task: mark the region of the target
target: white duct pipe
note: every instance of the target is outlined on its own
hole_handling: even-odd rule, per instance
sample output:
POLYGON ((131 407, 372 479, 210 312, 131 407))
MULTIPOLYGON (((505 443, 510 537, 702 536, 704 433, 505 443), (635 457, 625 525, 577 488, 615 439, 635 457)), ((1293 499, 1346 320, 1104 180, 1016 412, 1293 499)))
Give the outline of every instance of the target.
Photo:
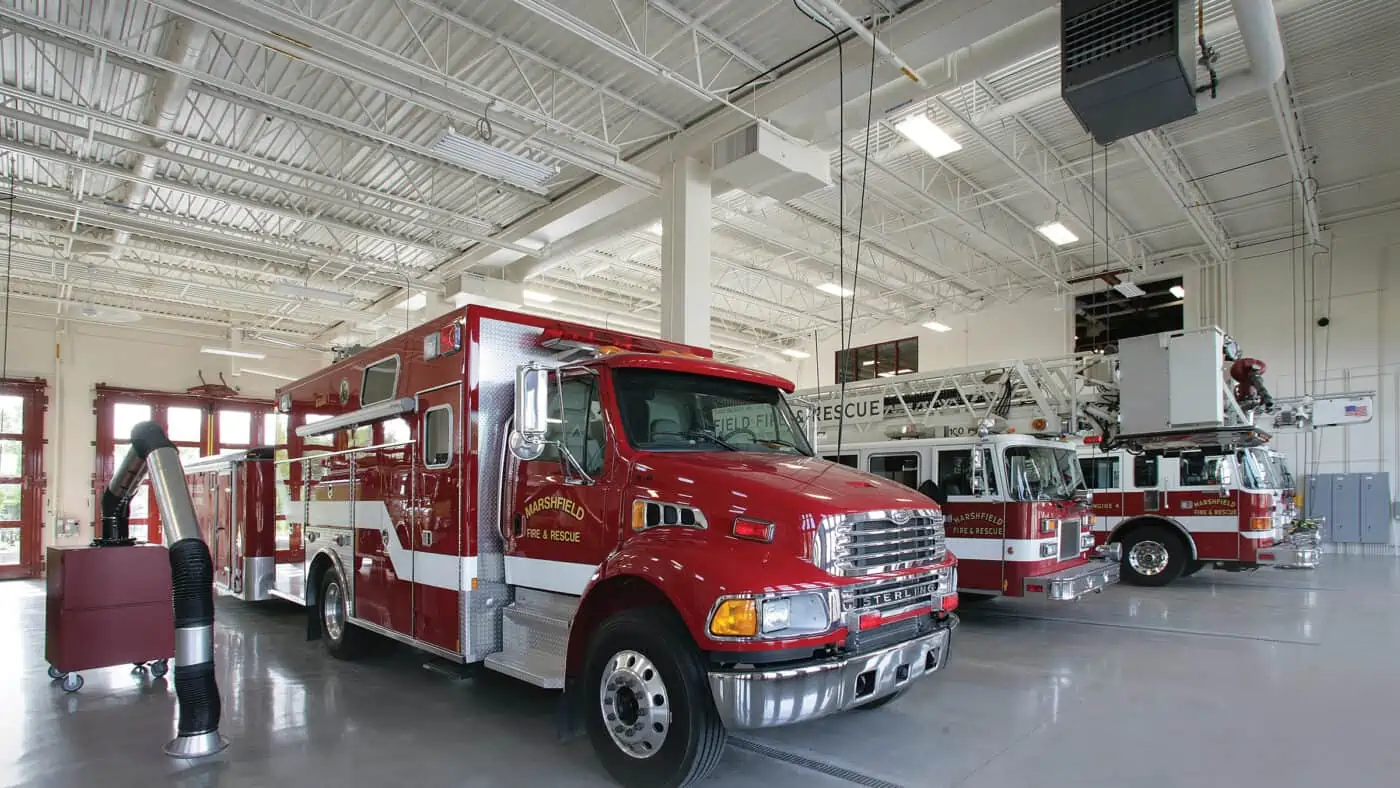
MULTIPOLYGON (((176 72, 167 72, 160 79, 157 87, 151 97, 147 114, 150 125, 162 132, 170 131, 178 118, 180 108, 186 98, 191 81, 189 77, 176 72)), ((183 69, 194 69, 202 55, 210 34, 209 28, 186 19, 176 18, 172 37, 164 53, 165 59, 173 62, 183 69)), ((131 211, 138 211, 145 207, 152 186, 147 182, 155 172, 160 157, 141 153, 131 167, 135 180, 130 184, 123 202, 124 206, 131 211)), ((114 231, 108 256, 114 259, 121 256, 123 247, 130 241, 130 231, 119 229, 114 231)), ((164 147, 164 140, 152 137, 149 144, 156 148, 164 147)))

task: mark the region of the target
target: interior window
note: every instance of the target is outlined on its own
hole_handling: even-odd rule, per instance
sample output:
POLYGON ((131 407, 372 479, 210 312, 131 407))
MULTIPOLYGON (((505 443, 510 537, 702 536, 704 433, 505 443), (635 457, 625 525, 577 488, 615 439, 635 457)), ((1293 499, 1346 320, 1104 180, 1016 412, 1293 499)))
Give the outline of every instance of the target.
POLYGON ((452 459, 453 438, 452 421, 452 410, 450 404, 429 409, 424 416, 424 464, 431 468, 440 468, 450 466, 452 459))
MULTIPOLYGON (((303 440, 305 446, 334 447, 334 433, 324 433, 319 435, 305 437, 303 440)), ((305 424, 314 424, 332 417, 328 414, 307 414, 304 419, 305 424)))
POLYGON ((869 459, 871 473, 916 489, 921 482, 918 454, 911 453, 907 454, 874 456, 869 459))
POLYGON ((841 455, 827 455, 822 458, 828 461, 844 465, 853 468, 858 468, 858 460, 857 455, 851 454, 845 454, 841 455))
MULTIPOLYGON (((551 397, 546 440, 563 444, 588 475, 595 476, 603 470, 605 430, 597 388, 597 377, 591 374, 566 377, 551 397)), ((541 459, 557 462, 562 459, 554 445, 547 445, 541 459)))
POLYGON ((1081 470, 1088 488, 1098 490, 1121 489, 1120 459, 1116 457, 1088 457, 1079 459, 1081 470))
POLYGON ((411 440, 410 428, 403 418, 393 418, 382 423, 382 443, 389 444, 397 444, 406 443, 411 440))
POLYGON ((1159 458, 1155 456, 1140 455, 1134 458, 1134 467, 1133 471, 1134 485, 1138 488, 1157 488, 1159 481, 1159 458))
POLYGON ((394 356, 366 367, 363 374, 360 401, 360 406, 364 407, 391 399, 395 395, 397 387, 397 376, 399 368, 399 358, 394 356))

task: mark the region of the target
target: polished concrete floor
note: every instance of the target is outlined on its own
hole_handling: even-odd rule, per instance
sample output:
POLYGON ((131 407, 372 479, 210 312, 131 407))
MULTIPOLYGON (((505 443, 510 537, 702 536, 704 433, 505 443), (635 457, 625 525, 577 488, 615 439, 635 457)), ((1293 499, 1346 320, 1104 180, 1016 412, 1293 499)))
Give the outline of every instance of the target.
MULTIPOLYGON (((1330 556, 1318 572, 1204 573, 1166 589, 1119 588, 1073 605, 994 601, 967 608, 950 670, 886 708, 753 735, 736 740, 710 784, 717 788, 862 786, 924 788, 1239 786, 1357 788, 1400 785, 1400 559, 1330 556)), ((561 745, 554 739, 552 696, 499 676, 457 681, 424 669, 414 654, 401 648, 364 664, 347 664, 324 657, 320 644, 304 641, 302 618, 291 606, 220 603, 217 637, 225 732, 233 746, 209 763, 182 766, 159 751, 171 733, 173 693, 164 681, 133 676, 124 668, 88 672, 83 690, 67 695, 44 674, 42 585, 30 582, 0 583, 0 785, 125 787, 130 786, 608 786, 584 739, 561 745)))

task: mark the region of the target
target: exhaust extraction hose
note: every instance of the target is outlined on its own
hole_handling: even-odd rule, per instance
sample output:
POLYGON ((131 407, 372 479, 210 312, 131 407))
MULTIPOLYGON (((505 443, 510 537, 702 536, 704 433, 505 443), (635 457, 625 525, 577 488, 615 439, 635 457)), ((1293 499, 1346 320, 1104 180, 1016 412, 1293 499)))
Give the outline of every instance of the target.
MULTIPOLYGON (((181 758, 197 758, 217 753, 229 745, 218 733, 221 711, 221 701, 215 675, 213 639, 214 612, 213 565, 210 550, 202 536, 179 454, 162 429, 153 422, 142 422, 132 429, 130 453, 138 458, 137 465, 147 470, 155 497, 171 562, 175 636, 175 679, 178 715, 177 736, 165 748, 166 754, 181 758)), ((129 498, 130 491, 112 490, 115 495, 129 498)), ((128 477, 139 482, 141 475, 139 470, 128 477)), ((133 464, 125 461, 123 470, 133 464)))

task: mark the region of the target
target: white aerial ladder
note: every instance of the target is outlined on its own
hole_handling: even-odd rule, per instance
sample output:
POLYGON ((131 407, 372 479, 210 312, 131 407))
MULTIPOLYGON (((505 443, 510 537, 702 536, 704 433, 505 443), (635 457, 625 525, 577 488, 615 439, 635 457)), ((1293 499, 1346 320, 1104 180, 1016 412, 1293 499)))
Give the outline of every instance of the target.
POLYGON ((1116 353, 1089 352, 1037 359, 1023 359, 866 380, 799 391, 795 394, 817 444, 844 443, 916 437, 954 437, 980 433, 1012 432, 1064 436, 1097 436, 1106 449, 1124 445, 1132 450, 1182 448, 1209 444, 1238 445, 1264 439, 1274 429, 1307 429, 1369 422, 1374 414, 1374 392, 1365 392, 1273 399, 1263 384, 1264 363, 1240 355, 1237 344, 1215 326, 1121 340, 1116 353))

